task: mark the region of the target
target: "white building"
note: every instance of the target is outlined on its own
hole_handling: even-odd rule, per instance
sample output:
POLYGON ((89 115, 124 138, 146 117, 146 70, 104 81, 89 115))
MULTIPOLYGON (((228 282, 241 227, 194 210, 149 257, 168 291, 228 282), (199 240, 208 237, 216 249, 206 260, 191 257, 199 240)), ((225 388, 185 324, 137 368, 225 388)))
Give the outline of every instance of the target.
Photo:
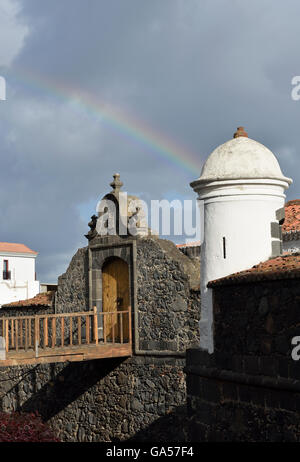
POLYGON ((25 244, 0 242, 0 305, 9 303, 34 297, 35 295, 39 293, 39 281, 36 281, 35 268, 35 260, 38 253, 28 248, 25 244))
POLYGON ((208 282, 251 267, 281 253, 281 238, 280 225, 284 219, 285 192, 292 180, 283 175, 275 155, 265 146, 249 138, 243 127, 239 127, 233 138, 215 149, 209 156, 204 165, 200 177, 190 185, 198 194, 198 199, 204 203, 204 238, 201 248, 201 308, 200 331, 200 347, 212 353, 214 349, 213 340, 213 326, 212 289, 207 288, 208 282))

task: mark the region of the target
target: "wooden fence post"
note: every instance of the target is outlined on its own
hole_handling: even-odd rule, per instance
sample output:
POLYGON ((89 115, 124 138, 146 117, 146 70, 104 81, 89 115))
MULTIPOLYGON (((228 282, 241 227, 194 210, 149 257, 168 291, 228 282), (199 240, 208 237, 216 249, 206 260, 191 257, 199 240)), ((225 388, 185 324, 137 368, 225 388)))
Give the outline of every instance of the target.
POLYGON ((94 313, 94 335, 96 346, 98 343, 98 319, 97 308, 95 305, 93 309, 94 313))
POLYGON ((38 353, 39 339, 39 319, 36 315, 35 318, 35 334, 34 338, 35 344, 35 349, 36 357, 38 357, 38 353))
POLYGON ((128 322, 129 326, 129 342, 131 345, 132 341, 132 324, 131 311, 131 307, 129 307, 128 310, 129 324, 128 322))
POLYGON ((6 352, 8 352, 9 348, 9 335, 8 320, 5 321, 6 326, 4 327, 6 327, 5 330, 5 334, 6 348, 6 352))

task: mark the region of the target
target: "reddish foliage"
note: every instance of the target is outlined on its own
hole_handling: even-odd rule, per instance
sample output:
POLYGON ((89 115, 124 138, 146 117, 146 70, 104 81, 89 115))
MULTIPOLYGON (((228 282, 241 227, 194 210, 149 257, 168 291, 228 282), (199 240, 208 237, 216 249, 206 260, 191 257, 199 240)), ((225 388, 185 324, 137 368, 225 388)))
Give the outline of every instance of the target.
POLYGON ((59 442, 60 440, 55 436, 47 425, 43 423, 39 413, 26 413, 12 412, 11 414, 0 412, 0 442, 59 442))

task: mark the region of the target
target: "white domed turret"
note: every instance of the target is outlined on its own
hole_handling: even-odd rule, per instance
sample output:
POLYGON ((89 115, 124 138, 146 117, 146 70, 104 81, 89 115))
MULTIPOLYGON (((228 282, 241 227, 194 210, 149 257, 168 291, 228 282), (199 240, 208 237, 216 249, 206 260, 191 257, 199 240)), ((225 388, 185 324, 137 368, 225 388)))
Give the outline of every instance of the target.
POLYGON ((266 178, 284 180, 290 182, 291 180, 283 176, 278 161, 272 152, 266 147, 260 143, 251 139, 244 137, 239 137, 230 140, 216 148, 210 155, 204 165, 198 182, 204 183, 209 181, 237 179, 262 179, 266 178))
POLYGON ((275 155, 265 146, 249 138, 243 127, 239 127, 233 139, 216 148, 204 163, 200 178, 190 184, 198 195, 198 199, 204 202, 204 239, 201 249, 201 309, 200 332, 200 346, 212 353, 213 349, 213 318, 211 289, 207 289, 207 282, 246 269, 281 252, 281 236, 279 222, 284 216, 285 192, 292 180, 283 175, 275 155))

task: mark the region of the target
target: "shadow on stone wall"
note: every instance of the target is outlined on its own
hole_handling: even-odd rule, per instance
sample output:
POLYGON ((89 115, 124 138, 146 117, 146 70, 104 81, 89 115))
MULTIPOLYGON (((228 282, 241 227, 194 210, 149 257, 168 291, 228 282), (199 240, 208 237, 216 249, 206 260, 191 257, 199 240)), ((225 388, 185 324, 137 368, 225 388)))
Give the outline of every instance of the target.
POLYGON ((177 407, 170 413, 156 420, 146 428, 138 432, 131 438, 126 441, 143 442, 188 442, 188 423, 187 410, 185 405, 177 407))
MULTIPOLYGON (((82 395, 89 390, 95 385, 100 382, 114 370, 119 367, 125 358, 112 358, 114 359, 96 360, 92 362, 70 363, 58 372, 56 364, 50 364, 50 380, 32 395, 19 409, 23 412, 30 412, 37 411, 45 422, 65 409, 69 405, 73 403, 82 395)), ((37 375, 35 372, 32 377, 32 382, 36 381, 37 375)))
POLYGON ((185 377, 183 372, 184 358, 160 358, 138 356, 130 358, 114 358, 72 363, 57 363, 40 365, 33 367, 0 368, 1 409, 5 412, 16 410, 24 412, 38 412, 44 421, 49 423, 61 441, 97 441, 101 442, 120 441, 165 441, 182 442, 187 441, 185 377))

